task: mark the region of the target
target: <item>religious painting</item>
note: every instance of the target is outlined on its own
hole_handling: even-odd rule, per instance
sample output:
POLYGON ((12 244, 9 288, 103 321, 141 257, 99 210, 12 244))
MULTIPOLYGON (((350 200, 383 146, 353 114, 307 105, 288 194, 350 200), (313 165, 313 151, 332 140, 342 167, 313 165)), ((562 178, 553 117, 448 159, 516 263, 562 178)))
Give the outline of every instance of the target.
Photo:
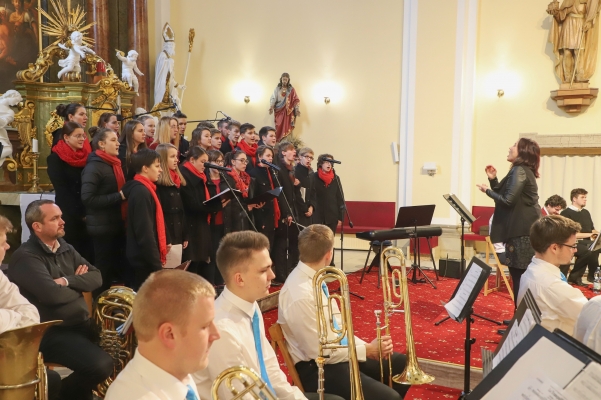
POLYGON ((0 94, 14 88, 14 81, 18 71, 26 69, 29 63, 34 63, 40 50, 40 18, 38 10, 40 6, 40 0, 0 0, 0 94))

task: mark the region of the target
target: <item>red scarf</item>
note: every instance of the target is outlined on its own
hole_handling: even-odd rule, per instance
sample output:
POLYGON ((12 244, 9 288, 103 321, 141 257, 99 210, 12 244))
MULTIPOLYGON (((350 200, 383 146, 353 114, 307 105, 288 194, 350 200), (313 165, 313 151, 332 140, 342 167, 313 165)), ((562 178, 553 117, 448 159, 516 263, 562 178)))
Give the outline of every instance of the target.
POLYGON ((248 198, 248 192, 251 179, 249 175, 246 172, 242 171, 238 173, 232 168, 232 171, 226 173, 233 178, 236 184, 236 188, 241 191, 244 198, 248 198))
MULTIPOLYGON (((277 199, 278 198, 274 198, 273 200, 274 208, 274 224, 275 228, 278 228, 279 222, 280 216, 281 218, 281 213, 277 199)), ((266 168, 267 175, 269 179, 272 191, 275 188, 271 175, 269 168, 267 166, 263 166, 263 168, 266 168)))
MULTIPOLYGON (((204 184, 205 197, 207 201, 211 198, 207 185, 207 178, 204 172, 201 172, 189 162, 186 162, 182 165, 186 168, 194 175, 202 180, 204 184)), ((207 222, 211 223, 210 222, 210 218, 211 216, 209 213, 207 217, 207 222)))
POLYGON ((255 158, 256 157, 256 153, 258 146, 256 143, 252 146, 248 145, 244 140, 238 142, 238 147, 249 157, 255 158))
POLYGON ((324 182, 326 187, 328 187, 334 179, 334 174, 333 169, 326 173, 322 168, 318 168, 318 177, 324 182))
MULTIPOLYGON (((117 183, 118 191, 120 191, 125 183, 125 179, 121 165, 121 161, 118 157, 109 155, 104 151, 99 149, 95 151, 96 155, 100 157, 103 161, 112 166, 113 170, 117 183)), ((127 202, 123 201, 121 205, 121 210, 122 218, 125 220, 127 213, 127 202)))
POLYGON ((149 190, 152 195, 155 202, 156 213, 155 215, 157 231, 158 242, 159 248, 160 260, 163 265, 166 263, 167 246, 166 239, 166 235, 164 222, 164 218, 162 208, 156 193, 156 185, 147 178, 138 174, 134 175, 134 180, 135 180, 141 183, 149 190))
POLYGON ((51 150, 56 153, 59 157, 62 160, 68 164, 73 167, 81 168, 85 167, 89 153, 91 152, 91 148, 89 142, 85 139, 83 149, 75 151, 63 140, 59 140, 56 145, 51 150))
POLYGON ((177 188, 179 189, 181 185, 181 179, 177 171, 169 169, 169 173, 172 180, 177 188))

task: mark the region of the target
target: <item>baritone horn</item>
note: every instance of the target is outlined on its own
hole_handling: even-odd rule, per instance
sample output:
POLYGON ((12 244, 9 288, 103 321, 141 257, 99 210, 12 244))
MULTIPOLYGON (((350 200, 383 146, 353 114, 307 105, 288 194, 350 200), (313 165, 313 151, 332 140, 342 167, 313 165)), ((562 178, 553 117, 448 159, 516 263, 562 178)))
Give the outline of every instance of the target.
POLYGON ((352 400, 364 400, 360 376, 359 365, 355 345, 350 303, 350 297, 347 277, 343 272, 333 267, 325 267, 316 272, 312 281, 316 303, 317 326, 319 345, 319 354, 316 360, 318 367, 318 392, 320 400, 324 399, 324 373, 323 366, 328 355, 324 354, 325 350, 335 351, 339 349, 348 349, 351 397, 352 400), (340 288, 340 294, 329 294, 325 281, 331 279, 338 281, 340 288), (335 303, 339 303, 341 321, 339 326, 335 319, 335 303), (346 336, 348 344, 341 344, 346 336), (324 305, 324 298, 328 300, 324 305), (333 333, 335 337, 328 334, 333 333))
POLYGON ((212 385, 211 394, 213 400, 221 400, 218 393, 221 385, 225 384, 227 390, 234 396, 231 400, 241 400, 247 395, 256 400, 278 400, 275 395, 257 373, 253 369, 240 365, 241 366, 231 367, 221 372, 212 385))
MULTIPOLYGON (((389 370, 389 386, 392 386, 392 381, 399 384, 414 385, 425 384, 433 381, 436 378, 424 372, 419 366, 416 354, 411 317, 405 261, 405 257, 401 249, 390 246, 382 251, 380 263, 381 285, 383 290, 384 308, 384 327, 380 327, 379 314, 376 313, 377 322, 378 338, 381 337, 381 330, 385 329, 386 335, 390 336, 390 317, 395 313, 402 312, 399 308, 402 304, 404 306, 406 337, 406 366, 402 373, 392 376, 392 362, 391 357, 388 357, 389 370), (402 267, 393 269, 389 277, 388 268, 390 258, 398 258, 402 267), (399 301, 393 300, 393 297, 399 301)), ((381 344, 381 338, 380 340, 380 356, 381 378, 383 383, 384 371, 382 367, 381 344)))

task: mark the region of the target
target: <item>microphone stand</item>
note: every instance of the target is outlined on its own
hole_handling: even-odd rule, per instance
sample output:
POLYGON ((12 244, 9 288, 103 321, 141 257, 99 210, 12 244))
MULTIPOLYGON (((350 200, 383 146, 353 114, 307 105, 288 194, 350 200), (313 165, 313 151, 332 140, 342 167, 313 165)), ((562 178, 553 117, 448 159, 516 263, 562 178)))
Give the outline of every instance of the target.
POLYGON ((247 211, 234 191, 234 190, 227 179, 222 171, 219 171, 219 173, 222 178, 226 183, 228 187, 234 196, 240 207, 243 211, 245 215, 255 232, 259 232, 258 231, 255 226, 247 211))

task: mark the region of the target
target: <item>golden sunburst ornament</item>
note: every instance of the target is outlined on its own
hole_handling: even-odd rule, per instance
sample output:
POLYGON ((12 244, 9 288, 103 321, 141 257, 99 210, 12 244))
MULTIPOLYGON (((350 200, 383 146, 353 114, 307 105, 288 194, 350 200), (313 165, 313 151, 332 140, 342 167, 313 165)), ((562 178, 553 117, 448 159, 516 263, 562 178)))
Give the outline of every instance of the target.
POLYGON ((78 30, 83 36, 83 41, 86 45, 90 46, 94 44, 94 40, 86 36, 86 31, 90 29, 96 22, 85 24, 85 18, 86 14, 81 6, 77 5, 75 9, 71 10, 70 0, 67 0, 67 7, 65 8, 62 3, 57 0, 50 0, 50 4, 55 11, 51 14, 42 9, 38 10, 48 19, 48 23, 41 26, 42 33, 47 36, 57 38, 49 46, 67 42, 71 33, 78 30))

